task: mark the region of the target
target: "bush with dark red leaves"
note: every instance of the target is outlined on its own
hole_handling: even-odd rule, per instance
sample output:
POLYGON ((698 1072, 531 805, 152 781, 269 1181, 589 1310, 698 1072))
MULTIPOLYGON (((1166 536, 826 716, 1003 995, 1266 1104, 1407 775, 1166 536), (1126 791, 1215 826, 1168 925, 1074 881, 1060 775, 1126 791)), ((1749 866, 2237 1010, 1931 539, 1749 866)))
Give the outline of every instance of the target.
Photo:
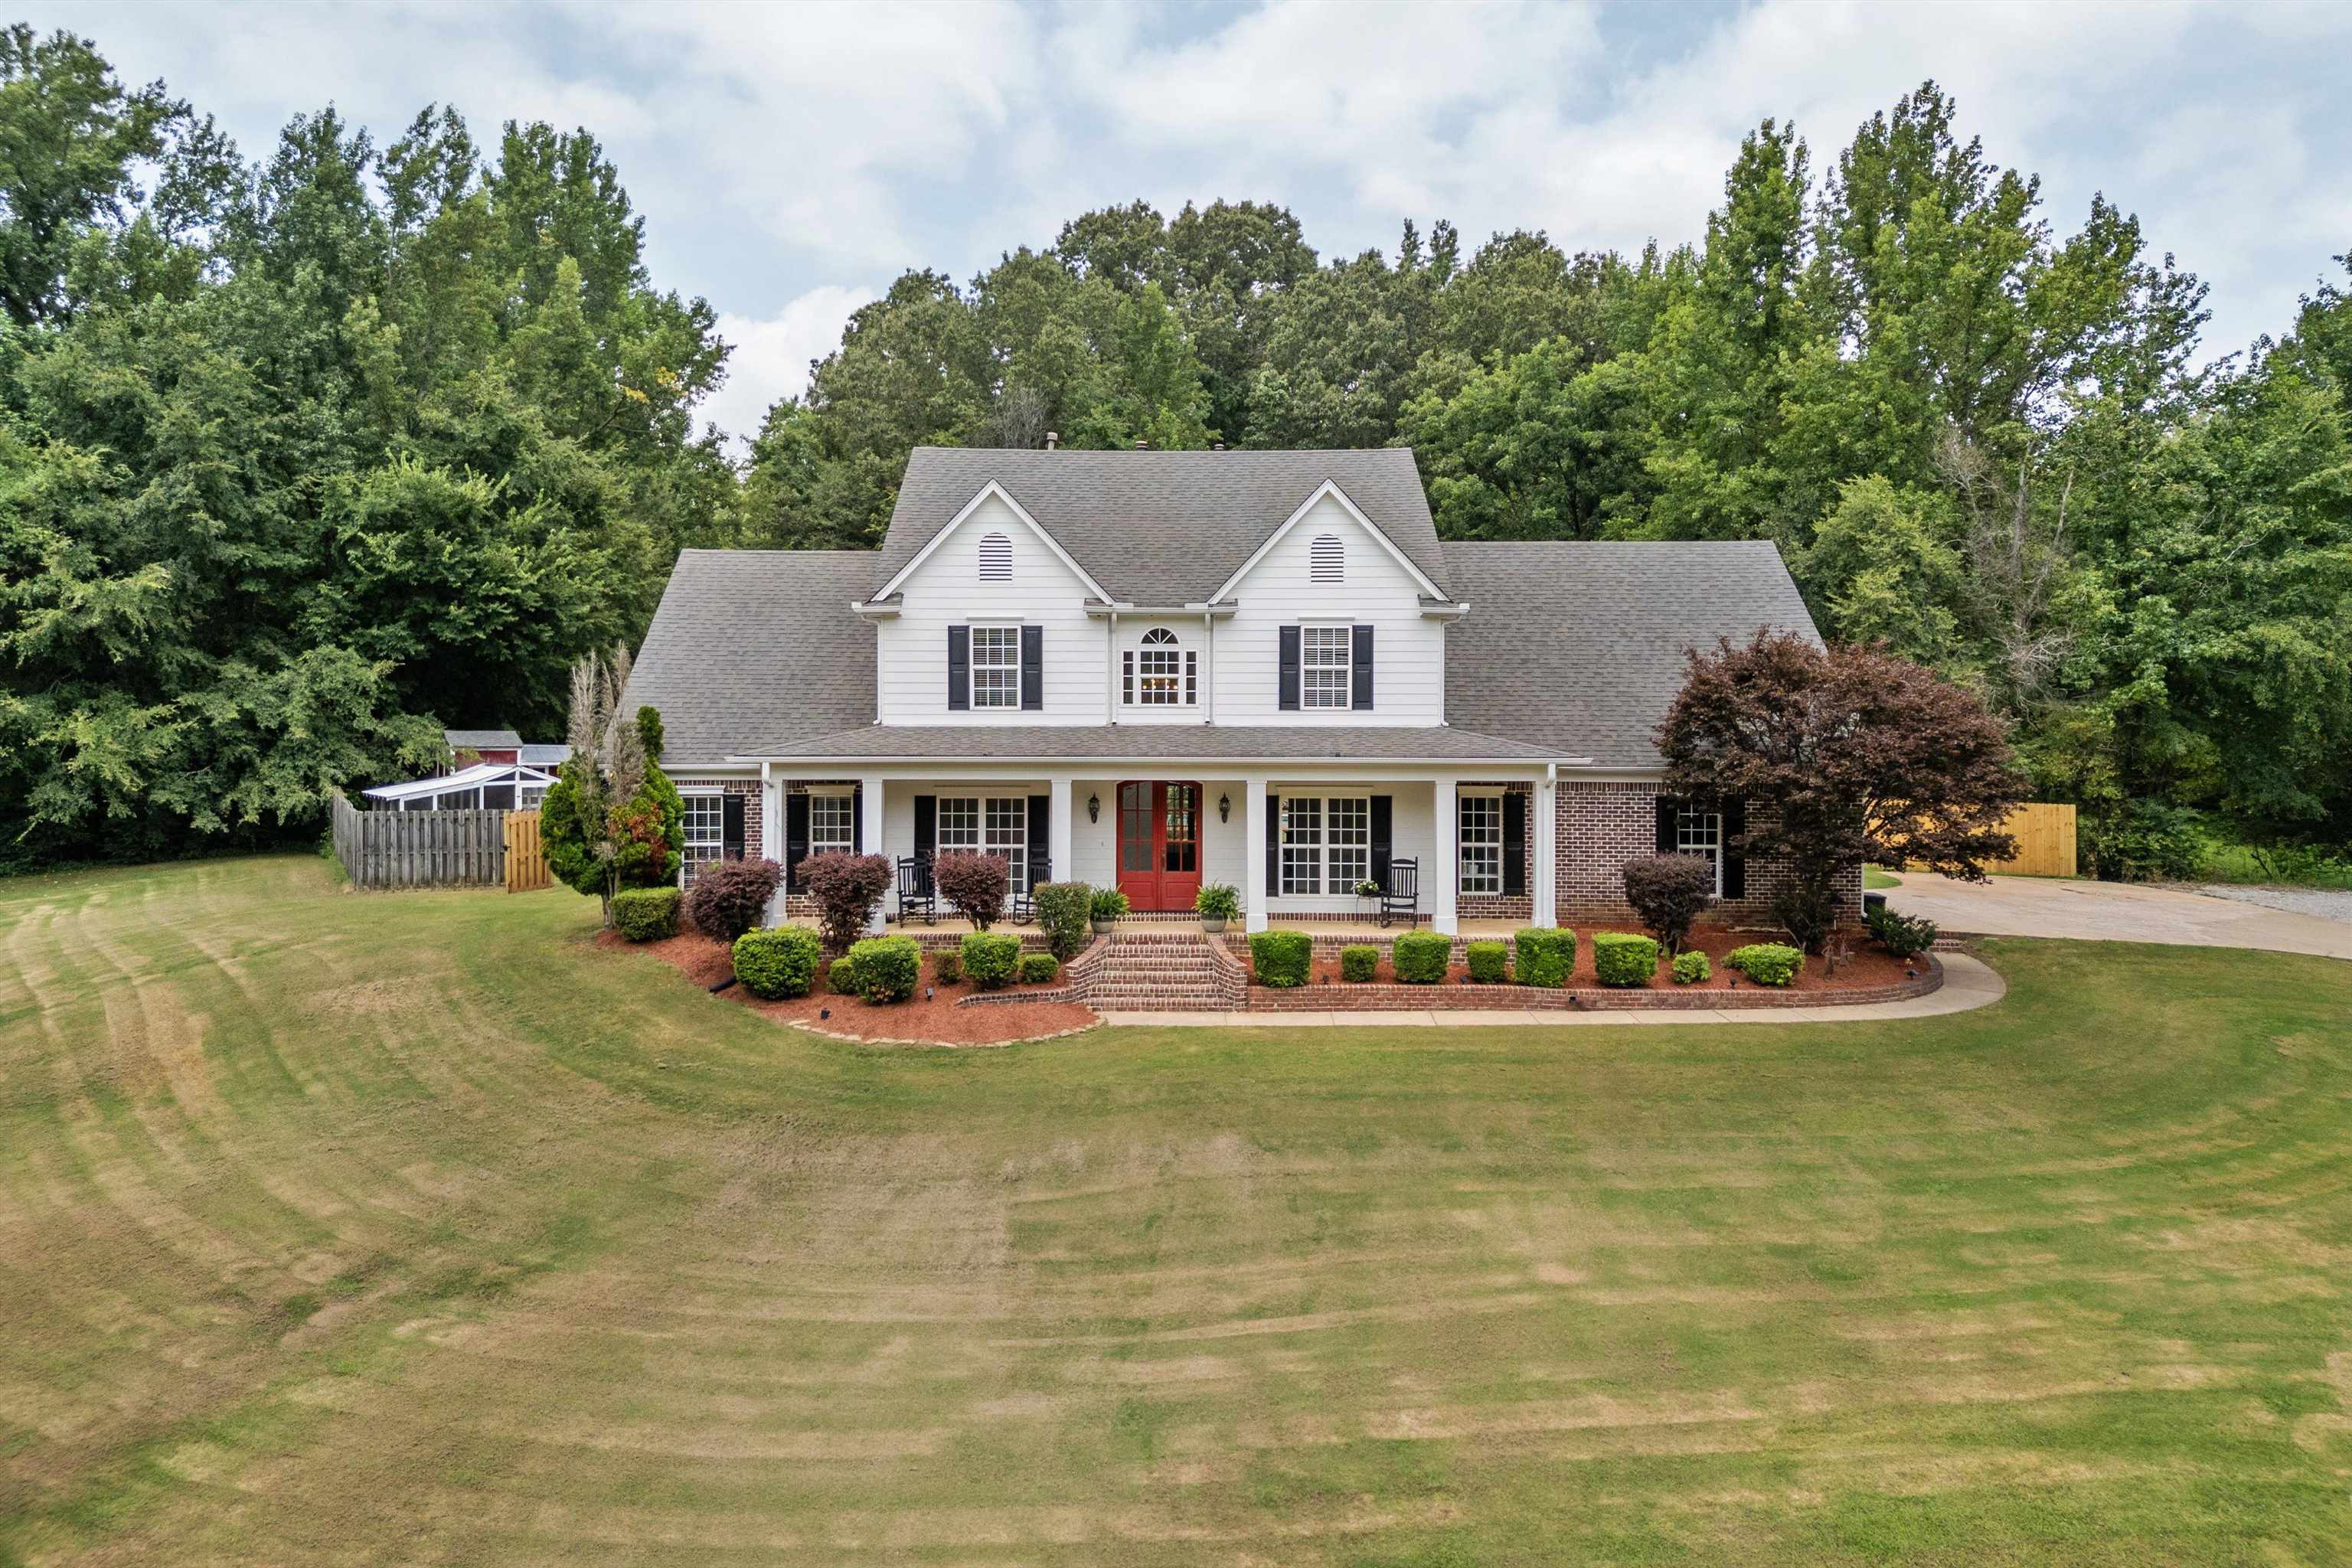
POLYGON ((1715 865, 1702 855, 1663 854, 1630 861, 1622 870, 1627 900, 1669 956, 1678 952, 1685 942, 1694 921, 1714 900, 1715 865))
POLYGON ((852 943, 864 935, 871 915, 895 880, 892 863, 885 858, 835 850, 812 856, 800 863, 799 870, 803 884, 818 906, 825 952, 834 955, 845 954, 852 943))
POLYGON ((939 854, 934 860, 934 878, 940 896, 980 931, 985 931, 1002 918, 1009 887, 1009 865, 1002 857, 969 851, 950 851, 939 854))
POLYGON ((731 943, 745 932, 761 926, 783 871, 777 862, 764 858, 719 860, 701 866, 687 895, 687 913, 694 925, 702 934, 731 943))

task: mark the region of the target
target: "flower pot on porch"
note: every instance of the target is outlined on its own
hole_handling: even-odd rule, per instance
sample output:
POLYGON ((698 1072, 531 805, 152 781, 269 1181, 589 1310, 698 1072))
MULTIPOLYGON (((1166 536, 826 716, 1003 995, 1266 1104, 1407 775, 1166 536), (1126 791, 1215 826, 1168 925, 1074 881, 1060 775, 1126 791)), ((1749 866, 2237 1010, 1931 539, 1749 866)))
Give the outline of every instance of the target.
POLYGON ((1225 918, 1202 916, 1202 925, 1204 934, 1214 935, 1222 934, 1226 931, 1227 923, 1225 918))
POLYGON ((1108 935, 1114 931, 1117 921, 1108 920, 1095 919, 1090 921, 1092 933, 1097 937, 1108 935))

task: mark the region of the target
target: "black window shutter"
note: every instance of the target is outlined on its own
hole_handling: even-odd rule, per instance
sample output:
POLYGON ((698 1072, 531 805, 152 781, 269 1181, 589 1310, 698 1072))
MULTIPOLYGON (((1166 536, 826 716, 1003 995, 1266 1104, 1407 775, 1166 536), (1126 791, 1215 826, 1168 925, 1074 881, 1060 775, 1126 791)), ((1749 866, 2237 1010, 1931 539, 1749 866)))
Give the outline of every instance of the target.
POLYGON ((1503 893, 1507 896, 1524 896, 1528 891, 1527 861, 1527 815, 1528 795, 1513 790, 1503 796, 1503 893))
POLYGON ((1371 879, 1386 887, 1392 859, 1393 838, 1392 819, 1392 796, 1376 794, 1370 800, 1370 875, 1371 879))
POLYGON ((1021 708, 1025 710, 1039 710, 1043 709, 1042 626, 1023 626, 1020 636, 1021 658, 1021 708))
POLYGON ((968 710, 970 704, 969 652, 970 647, 969 627, 964 626, 951 626, 947 628, 948 643, 948 710, 968 710))
POLYGON ((851 853, 862 855, 865 851, 862 839, 863 827, 862 785, 855 785, 851 794, 851 853))
MULTIPOLYGON (((1265 851, 1266 866, 1266 892, 1269 901, 1280 892, 1280 807, 1279 797, 1268 792, 1265 851)), ((1296 628, 1286 628, 1295 635, 1296 628)))
POLYGON ((745 796, 738 793, 730 793, 722 795, 722 858, 730 859, 742 859, 745 856, 745 796))
POLYGON ((1675 853, 1678 847, 1678 827, 1679 804, 1674 798, 1662 795, 1656 798, 1656 819, 1655 851, 1660 854, 1675 853))
POLYGON ((788 891, 803 891, 804 880, 801 871, 801 863, 808 858, 810 842, 810 818, 809 799, 804 792, 793 791, 786 795, 786 829, 785 841, 788 891))
POLYGON ((1743 839, 1747 830, 1745 801, 1736 799, 1726 802, 1723 816, 1723 896, 1727 900, 1745 898, 1745 862, 1744 845, 1737 851, 1733 847, 1743 839))
POLYGON ((1352 665, 1351 705, 1354 710, 1368 710, 1374 707, 1373 670, 1374 667, 1373 644, 1374 627, 1368 624, 1357 624, 1352 628, 1351 661, 1352 665))
POLYGON ((1278 627, 1279 667, 1278 677, 1278 706, 1281 710, 1295 711, 1300 709, 1300 629, 1296 625, 1278 627))
POLYGON ((936 831, 937 796, 930 795, 919 795, 914 797, 914 853, 919 858, 934 855, 936 847, 936 831))
POLYGON ((1039 879, 1038 873, 1041 858, 1047 856, 1050 838, 1051 795, 1036 794, 1028 797, 1026 864, 1030 886, 1033 890, 1039 879))

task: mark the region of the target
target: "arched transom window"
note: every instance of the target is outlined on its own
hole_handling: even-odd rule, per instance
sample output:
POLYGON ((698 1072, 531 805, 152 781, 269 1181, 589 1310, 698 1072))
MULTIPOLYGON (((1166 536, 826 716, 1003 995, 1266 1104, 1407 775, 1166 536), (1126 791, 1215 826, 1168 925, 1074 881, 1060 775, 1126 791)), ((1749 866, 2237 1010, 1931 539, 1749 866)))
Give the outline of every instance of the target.
POLYGON ((1192 706, 1198 702, 1197 652, 1181 649, 1174 635, 1166 627, 1154 627, 1144 635, 1139 647, 1124 654, 1122 700, 1129 706, 1192 706))
POLYGON ((979 543, 978 577, 981 582, 1011 582, 1013 574, 1012 543, 1008 535, 1002 532, 991 532, 982 536, 979 543))
POLYGON ((1344 582, 1345 556, 1343 542, 1339 536, 1326 533, 1316 537, 1310 547, 1310 580, 1316 584, 1344 582))

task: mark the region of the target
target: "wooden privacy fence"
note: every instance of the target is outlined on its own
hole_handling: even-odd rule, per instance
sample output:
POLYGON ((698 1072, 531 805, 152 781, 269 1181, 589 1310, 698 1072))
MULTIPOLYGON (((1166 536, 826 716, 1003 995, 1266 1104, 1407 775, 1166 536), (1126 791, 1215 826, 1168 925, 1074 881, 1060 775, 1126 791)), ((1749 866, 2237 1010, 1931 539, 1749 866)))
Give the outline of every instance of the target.
POLYGON ((2077 876, 2076 807, 2072 804, 2030 803, 2018 806, 2004 822, 2002 828, 2016 839, 2017 852, 2009 861, 1987 862, 1987 869, 2002 874, 2073 878, 2077 876))
POLYGON ((553 884, 540 832, 541 812, 534 809, 509 811, 504 815, 504 877, 506 890, 511 893, 546 889, 553 884))
POLYGON ((550 876, 538 832, 539 813, 485 808, 362 812, 339 794, 332 802, 332 838, 336 855, 355 886, 365 889, 476 886, 521 890, 550 886, 550 876), (527 818, 527 849, 517 854, 516 817, 527 818))

